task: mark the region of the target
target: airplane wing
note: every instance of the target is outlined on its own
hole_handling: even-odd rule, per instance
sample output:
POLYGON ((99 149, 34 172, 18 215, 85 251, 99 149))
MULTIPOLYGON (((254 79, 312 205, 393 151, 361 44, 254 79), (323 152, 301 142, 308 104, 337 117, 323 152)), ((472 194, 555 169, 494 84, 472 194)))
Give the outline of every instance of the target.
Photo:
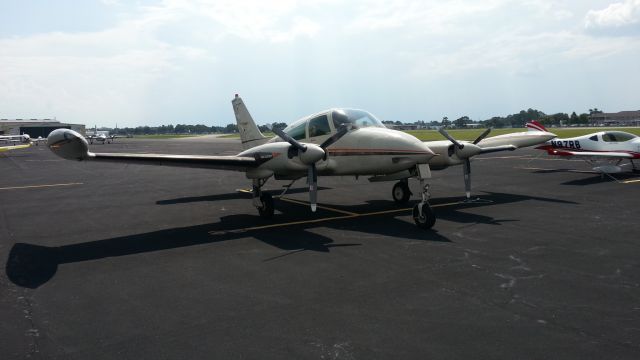
POLYGON ((264 162, 264 160, 251 157, 229 156, 188 155, 150 154, 112 153, 94 153, 88 152, 81 160, 87 160, 111 162, 118 162, 167 166, 217 169, 239 171, 245 171, 248 169, 257 167, 264 162))
POLYGON ((50 149, 57 155, 66 159, 84 161, 98 161, 156 165, 214 169, 241 171, 257 167, 272 158, 272 154, 265 154, 259 157, 225 156, 195 155, 151 154, 116 153, 93 153, 88 151, 88 146, 87 142, 81 135, 74 131, 67 129, 56 129, 48 136, 48 144, 50 149))
POLYGON ((623 152, 609 152, 587 151, 575 151, 565 150, 549 149, 548 152, 549 155, 565 156, 588 157, 596 157, 614 159, 630 159, 634 157, 632 154, 623 152))

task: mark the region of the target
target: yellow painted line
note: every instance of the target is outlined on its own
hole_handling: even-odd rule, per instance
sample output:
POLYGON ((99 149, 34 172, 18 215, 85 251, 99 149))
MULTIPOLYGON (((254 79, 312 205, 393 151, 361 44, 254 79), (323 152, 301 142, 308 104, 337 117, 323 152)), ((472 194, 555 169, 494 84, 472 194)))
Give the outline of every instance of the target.
POLYGON ((533 170, 553 171, 564 172, 582 173, 595 174, 600 174, 600 172, 583 170, 563 169, 542 168, 536 167, 516 167, 516 169, 533 170))
MULTIPOLYGON (((344 214, 347 215, 359 215, 359 214, 343 210, 328 207, 317 204, 317 208, 331 211, 344 214)), ((301 201, 288 198, 281 197, 280 200, 301 205, 310 206, 310 202, 301 201)))
POLYGON ((77 185, 81 185, 84 183, 65 183, 61 184, 56 184, 36 185, 24 186, 8 187, 4 187, 0 188, 0 190, 6 190, 21 189, 40 188, 53 187, 70 186, 77 185))
POLYGON ((482 160, 501 159, 512 159, 525 158, 529 158, 532 156, 528 155, 522 155, 520 156, 511 156, 493 157, 480 157, 473 159, 476 160, 482 160))
MULTIPOLYGON (((354 218, 387 214, 393 213, 406 212, 411 210, 414 208, 403 208, 401 209, 397 209, 373 212, 360 214, 352 213, 353 215, 338 216, 306 220, 295 221, 284 223, 272 224, 261 226, 252 227, 228 230, 214 231, 209 232, 210 235, 220 235, 232 233, 240 233, 250 231, 298 225, 324 222, 336 220, 340 220, 354 218)), ((461 202, 452 202, 448 203, 431 205, 432 208, 437 207, 441 207, 462 204, 461 202)))
POLYGON ((334 220, 338 220, 342 219, 353 218, 360 216, 361 215, 347 215, 345 216, 340 216, 316 219, 296 221, 284 223, 272 224, 261 226, 251 227, 238 229, 217 231, 212 231, 208 233, 211 235, 218 235, 230 233, 239 233, 248 231, 265 229, 290 226, 303 224, 316 223, 334 220))

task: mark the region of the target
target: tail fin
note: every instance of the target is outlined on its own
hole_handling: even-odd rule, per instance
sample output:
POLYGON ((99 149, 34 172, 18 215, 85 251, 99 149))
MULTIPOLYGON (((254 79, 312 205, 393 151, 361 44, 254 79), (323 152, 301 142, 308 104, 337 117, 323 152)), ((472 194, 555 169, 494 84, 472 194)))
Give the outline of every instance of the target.
POLYGON ((532 122, 525 123, 527 124, 525 125, 529 132, 530 131, 540 131, 547 132, 548 130, 540 123, 534 120, 530 121, 532 122))
POLYGON ((252 118, 242 99, 236 94, 232 102, 237 124, 241 139, 243 149, 247 149, 264 143, 269 139, 262 134, 252 118))

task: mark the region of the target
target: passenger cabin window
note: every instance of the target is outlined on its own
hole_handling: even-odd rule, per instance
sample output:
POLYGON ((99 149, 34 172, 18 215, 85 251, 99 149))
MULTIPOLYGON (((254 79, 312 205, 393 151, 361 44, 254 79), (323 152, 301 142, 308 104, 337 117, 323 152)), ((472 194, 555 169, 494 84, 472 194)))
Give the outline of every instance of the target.
POLYGON ((605 133, 602 135, 603 141, 608 142, 623 142, 636 138, 636 136, 635 135, 624 132, 620 132, 616 131, 617 132, 609 132, 605 133))
POLYGON ((303 140, 306 136, 305 131, 306 125, 306 121, 303 121, 299 123, 295 123, 284 129, 283 131, 294 139, 299 140, 303 140))
POLYGON ((313 137, 325 135, 330 134, 331 130, 329 126, 328 115, 321 115, 310 120, 308 128, 309 137, 313 137))
POLYGON ((593 141, 598 141, 597 135, 594 135, 589 138, 589 139, 593 141))

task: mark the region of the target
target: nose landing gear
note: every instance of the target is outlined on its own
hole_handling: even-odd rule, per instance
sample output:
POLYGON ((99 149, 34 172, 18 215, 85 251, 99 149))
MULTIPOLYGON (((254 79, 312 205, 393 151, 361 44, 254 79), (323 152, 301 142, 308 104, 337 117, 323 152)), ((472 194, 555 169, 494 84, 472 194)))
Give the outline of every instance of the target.
POLYGON ((435 214, 432 209, 428 201, 430 196, 429 189, 429 184, 426 184, 425 179, 420 179, 420 185, 422 190, 421 194, 422 198, 421 202, 414 206, 413 211, 413 215, 414 221, 419 228, 428 229, 432 228, 435 223, 436 219, 435 214))

